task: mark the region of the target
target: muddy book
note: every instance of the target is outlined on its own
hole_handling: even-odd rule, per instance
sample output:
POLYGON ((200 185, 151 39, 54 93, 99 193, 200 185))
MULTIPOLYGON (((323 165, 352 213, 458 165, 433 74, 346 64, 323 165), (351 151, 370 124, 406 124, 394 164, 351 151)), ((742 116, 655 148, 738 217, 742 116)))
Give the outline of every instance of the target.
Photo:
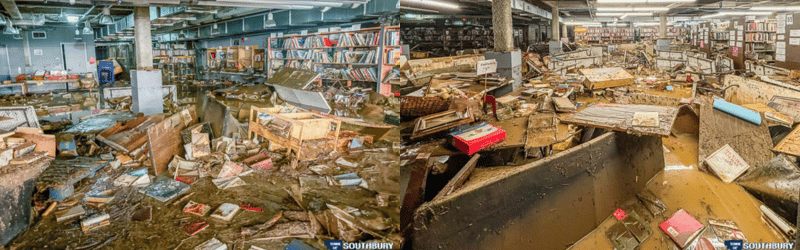
POLYGON ((667 220, 660 224, 660 227, 679 247, 683 248, 689 244, 701 231, 701 229, 705 226, 698 221, 683 209, 681 209, 676 212, 667 220))

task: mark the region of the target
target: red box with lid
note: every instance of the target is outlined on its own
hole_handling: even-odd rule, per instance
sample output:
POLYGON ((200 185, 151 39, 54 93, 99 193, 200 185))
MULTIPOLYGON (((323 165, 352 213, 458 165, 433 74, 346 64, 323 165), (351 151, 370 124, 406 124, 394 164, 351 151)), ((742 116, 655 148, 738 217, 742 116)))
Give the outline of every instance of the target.
POLYGON ((452 133, 453 139, 453 143, 456 148, 469 155, 473 154, 489 147, 506 139, 506 132, 502 129, 484 122, 476 125, 464 130, 452 133))

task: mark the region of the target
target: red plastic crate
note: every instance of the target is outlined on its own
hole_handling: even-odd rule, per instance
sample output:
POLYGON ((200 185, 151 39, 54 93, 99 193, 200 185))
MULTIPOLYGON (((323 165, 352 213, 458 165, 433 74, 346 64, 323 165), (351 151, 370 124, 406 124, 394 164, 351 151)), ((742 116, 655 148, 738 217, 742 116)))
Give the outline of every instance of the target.
POLYGON ((463 152, 471 155, 482 150, 500 142, 506 139, 506 132, 502 129, 487 123, 482 123, 467 129, 451 134, 453 137, 453 142, 456 147, 463 152))

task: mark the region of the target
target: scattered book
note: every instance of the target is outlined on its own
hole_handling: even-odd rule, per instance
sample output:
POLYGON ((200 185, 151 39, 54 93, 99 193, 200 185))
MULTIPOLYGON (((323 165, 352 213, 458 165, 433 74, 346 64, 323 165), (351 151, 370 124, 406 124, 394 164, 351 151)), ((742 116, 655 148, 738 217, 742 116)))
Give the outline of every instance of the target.
POLYGON ((61 222, 63 222, 71 220, 85 214, 85 211, 82 206, 76 206, 71 208, 55 212, 56 221, 60 223, 61 222))
POLYGON ((183 212, 199 216, 205 216, 210 210, 210 206, 206 205, 207 204, 198 203, 193 201, 189 201, 185 207, 184 206, 183 212))
POLYGON ((224 203, 217 208, 215 212, 211 214, 211 217, 226 221, 230 221, 240 209, 238 205, 229 203, 224 203))
POLYGON ((227 250, 227 245, 226 245, 215 238, 213 238, 195 247, 195 250, 227 250))
POLYGON ((198 221, 200 222, 195 222, 184 226, 183 228, 183 232, 190 236, 191 236, 195 235, 209 226, 208 222, 202 221, 198 221))
POLYGON ((146 187, 139 190, 139 192, 151 197, 162 202, 166 202, 181 194, 182 194, 189 190, 189 185, 182 182, 177 181, 165 176, 159 176, 156 180, 146 187))
POLYGON ((110 216, 107 214, 98 214, 81 221, 81 227, 84 232, 89 231, 106 226, 110 225, 110 216))
POLYGON ((681 248, 683 248, 689 244, 701 231, 704 226, 698 221, 684 210, 680 209, 673 214, 669 219, 660 224, 660 228, 669 235, 670 238, 681 248))
POLYGON ((736 152, 734 150, 730 145, 726 144, 721 148, 707 157, 705 161, 717 176, 725 183, 730 183, 750 168, 749 164, 736 152))

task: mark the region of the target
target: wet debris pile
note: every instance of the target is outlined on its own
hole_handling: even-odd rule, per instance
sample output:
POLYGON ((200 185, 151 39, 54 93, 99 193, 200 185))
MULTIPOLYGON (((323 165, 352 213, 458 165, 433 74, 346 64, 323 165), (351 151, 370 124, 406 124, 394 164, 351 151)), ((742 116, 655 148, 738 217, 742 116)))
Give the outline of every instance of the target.
MULTIPOLYGON (((698 141, 697 168, 719 179, 721 183, 739 184, 765 204, 759 208, 766 224, 788 240, 794 239, 797 210, 797 191, 800 187, 796 181, 800 151, 800 129, 797 110, 800 106, 800 71, 755 63, 748 65, 748 74, 733 75, 733 60, 720 55, 709 58, 705 53, 691 50, 657 51, 649 44, 580 46, 570 52, 542 57, 535 54, 525 54, 522 59, 521 83, 492 72, 477 74, 486 59, 481 55, 403 60, 395 84, 402 86, 400 100, 401 134, 408 144, 402 158, 413 165, 412 176, 424 180, 409 184, 403 213, 428 218, 425 204, 441 205, 442 200, 465 194, 457 192, 459 186, 451 183, 472 183, 471 192, 478 186, 491 184, 498 179, 489 173, 505 173, 547 157, 557 157, 562 153, 611 131, 650 137, 671 138, 696 137, 698 141), (472 161, 479 154, 480 160, 472 161)), ((660 229, 681 249, 725 249, 726 240, 747 240, 733 218, 710 218, 698 221, 688 212, 681 209, 668 218, 663 214, 668 208, 654 193, 648 191, 636 195, 636 206, 623 207, 613 214, 617 219, 610 228, 602 226, 603 233, 617 249, 635 249, 650 235, 661 233, 651 227, 651 222, 661 221, 660 229)), ((410 237, 412 231, 426 231, 417 227, 433 222, 407 222, 401 225, 405 237, 410 237)))
MULTIPOLYGON (((32 164, 44 163, 30 178, 35 179, 34 209, 36 216, 29 230, 19 235, 9 246, 25 248, 46 246, 77 249, 108 247, 146 247, 156 244, 172 248, 191 247, 214 249, 221 247, 269 249, 293 244, 325 249, 325 240, 340 239, 350 242, 392 242, 399 246, 399 199, 402 194, 399 169, 400 145, 387 135, 396 127, 387 124, 387 120, 399 120, 398 110, 391 111, 398 100, 355 88, 344 88, 326 92, 327 98, 336 108, 335 115, 299 108, 274 98, 282 105, 272 106, 268 98, 276 97, 268 88, 253 92, 253 86, 218 91, 204 97, 205 106, 199 113, 195 105, 171 113, 143 116, 130 114, 127 96, 111 102, 116 109, 98 111, 76 119, 75 125, 64 125, 63 130, 55 135, 49 135, 51 149, 39 154, 37 144, 31 144, 29 153, 12 149, 27 142, 11 132, 7 136, 13 161, 40 154, 46 155, 26 162, 32 164), (238 106, 239 117, 233 117, 226 103, 254 101, 250 106, 238 106), (205 109, 220 110, 221 115, 205 109), (393 119, 383 118, 389 114, 395 115, 393 119), (164 237, 156 243, 153 237, 164 237)), ((7 172, 13 164, 1 169, 7 172)))

